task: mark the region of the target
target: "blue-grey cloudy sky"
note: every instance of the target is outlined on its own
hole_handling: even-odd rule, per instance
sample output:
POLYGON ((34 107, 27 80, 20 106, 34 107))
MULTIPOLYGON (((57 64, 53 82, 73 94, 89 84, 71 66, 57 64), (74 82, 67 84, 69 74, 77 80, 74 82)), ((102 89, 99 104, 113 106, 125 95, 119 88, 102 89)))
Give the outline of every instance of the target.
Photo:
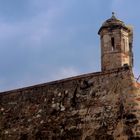
POLYGON ((61 0, 0 0, 0 91, 9 90, 26 86, 28 86, 49 81, 86 73, 100 71, 100 46, 99 37, 97 33, 103 21, 111 17, 111 13, 112 11, 116 12, 116 16, 122 20, 127 24, 133 25, 134 29, 134 59, 135 63, 134 70, 136 75, 140 74, 140 38, 140 17, 139 10, 140 0, 131 1, 133 0, 61 0))

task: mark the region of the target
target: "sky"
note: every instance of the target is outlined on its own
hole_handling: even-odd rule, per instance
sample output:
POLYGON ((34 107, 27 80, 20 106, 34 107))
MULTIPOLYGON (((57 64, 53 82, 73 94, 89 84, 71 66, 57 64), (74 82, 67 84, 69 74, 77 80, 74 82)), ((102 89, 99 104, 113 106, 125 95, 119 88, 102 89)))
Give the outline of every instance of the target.
POLYGON ((111 17, 111 13, 115 12, 117 17, 129 25, 133 25, 134 35, 133 45, 134 59, 134 71, 136 78, 140 73, 140 34, 140 17, 139 10, 140 0, 131 1, 133 0, 60 0, 0 0, 0 91, 5 91, 38 84, 69 77, 83 74, 100 71, 100 43, 98 31, 104 21, 111 17))

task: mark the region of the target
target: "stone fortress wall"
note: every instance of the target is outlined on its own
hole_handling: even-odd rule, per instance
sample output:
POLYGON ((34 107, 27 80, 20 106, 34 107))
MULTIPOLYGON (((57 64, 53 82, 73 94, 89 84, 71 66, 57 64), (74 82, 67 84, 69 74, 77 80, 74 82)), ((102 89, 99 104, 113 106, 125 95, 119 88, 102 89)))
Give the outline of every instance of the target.
POLYGON ((139 107, 140 95, 139 84, 135 82, 131 69, 132 68, 127 67, 109 71, 88 74, 75 77, 53 82, 48 83, 25 88, 6 92, 0 94, 0 139, 5 140, 104 140, 118 140, 137 139, 140 135, 139 113, 140 113, 139 107))

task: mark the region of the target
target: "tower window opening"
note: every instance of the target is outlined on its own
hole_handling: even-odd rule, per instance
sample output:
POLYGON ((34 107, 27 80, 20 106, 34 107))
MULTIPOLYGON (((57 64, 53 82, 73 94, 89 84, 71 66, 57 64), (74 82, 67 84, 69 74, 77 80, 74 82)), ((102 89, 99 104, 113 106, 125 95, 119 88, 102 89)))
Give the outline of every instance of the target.
POLYGON ((111 39, 111 48, 113 52, 115 48, 115 43, 114 38, 113 36, 111 39))

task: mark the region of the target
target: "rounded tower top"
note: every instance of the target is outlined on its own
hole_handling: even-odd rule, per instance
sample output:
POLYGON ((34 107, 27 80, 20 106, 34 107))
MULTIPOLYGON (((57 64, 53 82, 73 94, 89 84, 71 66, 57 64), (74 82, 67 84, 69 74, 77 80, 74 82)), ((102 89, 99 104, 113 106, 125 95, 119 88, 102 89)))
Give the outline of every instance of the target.
POLYGON ((115 13, 113 11, 112 13, 112 17, 108 19, 103 23, 98 32, 99 35, 102 30, 103 29, 108 28, 113 29, 120 28, 121 29, 122 28, 129 31, 130 29, 126 26, 124 22, 120 20, 115 17, 115 13))

